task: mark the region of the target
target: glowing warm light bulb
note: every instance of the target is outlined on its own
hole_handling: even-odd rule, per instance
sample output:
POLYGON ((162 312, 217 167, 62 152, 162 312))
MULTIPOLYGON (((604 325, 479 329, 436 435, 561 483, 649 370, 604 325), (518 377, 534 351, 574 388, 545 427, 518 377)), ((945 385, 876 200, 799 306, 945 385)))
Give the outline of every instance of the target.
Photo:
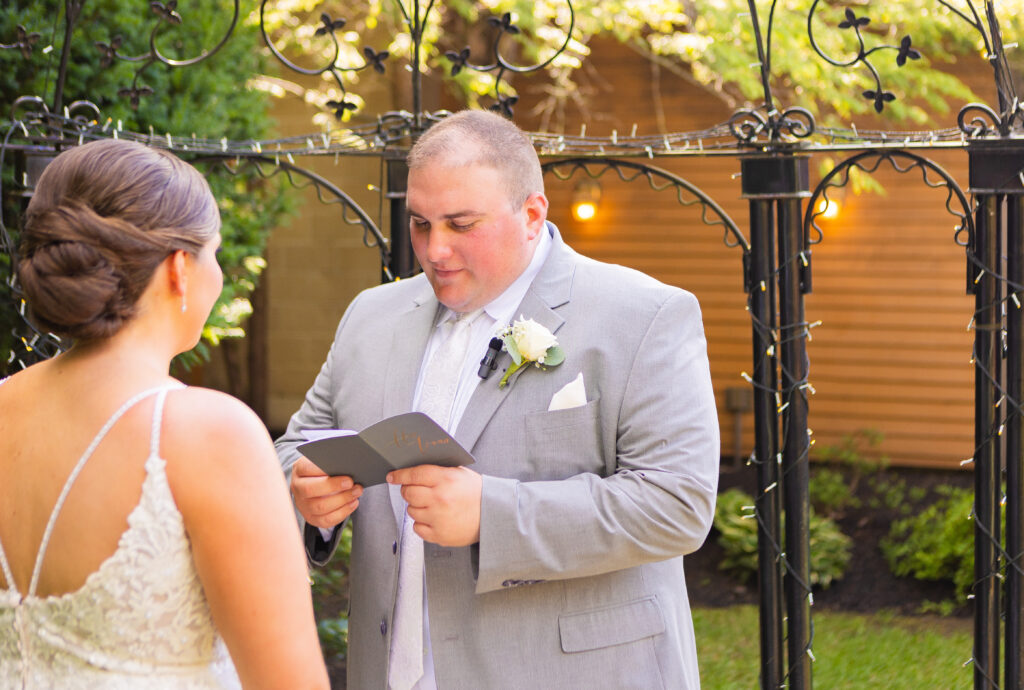
POLYGON ((573 205, 572 212, 575 219, 579 221, 588 221, 593 219, 596 214, 596 204, 588 201, 586 202, 580 202, 573 205))
POLYGON ((584 178, 577 182, 573 190, 570 208, 572 215, 576 221, 587 222, 595 218, 601 198, 601 187, 595 179, 584 178))
POLYGON ((818 202, 817 211, 819 215, 827 219, 833 219, 839 214, 839 206, 838 201, 822 199, 818 202))

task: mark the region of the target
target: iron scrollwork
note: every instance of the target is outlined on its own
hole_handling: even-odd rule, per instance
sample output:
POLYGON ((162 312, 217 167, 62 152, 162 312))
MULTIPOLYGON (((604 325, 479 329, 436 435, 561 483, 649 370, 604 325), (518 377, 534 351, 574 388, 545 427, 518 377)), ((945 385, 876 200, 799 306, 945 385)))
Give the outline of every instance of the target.
POLYGON ((888 163, 897 173, 907 173, 916 168, 920 170, 924 185, 933 188, 946 187, 945 209, 958 220, 953 241, 967 249, 969 254, 974 243, 974 219, 971 205, 966 195, 952 176, 940 166, 928 159, 908 151, 898 150, 867 150, 850 157, 837 165, 822 179, 813 192, 806 207, 804 219, 804 235, 809 245, 820 243, 823 238, 823 231, 817 224, 817 219, 825 211, 819 207, 818 201, 822 199, 828 201, 828 190, 842 188, 849 184, 851 170, 855 168, 867 174, 876 172, 883 162, 888 163), (930 173, 938 176, 938 180, 931 177, 930 173))
MULTIPOLYGON (((521 33, 510 13, 488 18, 488 24, 497 31, 489 49, 490 63, 478 64, 471 61, 471 49, 467 46, 458 51, 449 50, 443 54, 450 64, 449 73, 453 78, 465 69, 483 73, 495 72, 492 109, 511 118, 518 97, 509 93, 504 81, 507 74, 525 74, 543 69, 551 64, 569 45, 575 25, 575 13, 570 0, 565 0, 569 13, 569 23, 563 44, 549 58, 534 65, 518 65, 508 58, 502 48, 504 39, 521 33)), ((329 37, 334 46, 327 60, 318 67, 303 68, 287 57, 275 45, 267 30, 265 11, 267 0, 262 0, 260 7, 260 30, 267 46, 276 59, 292 71, 306 76, 329 75, 341 93, 340 100, 330 100, 325 103, 339 121, 347 114, 358 110, 358 105, 349 99, 343 76, 344 72, 353 73, 371 68, 382 75, 386 70, 385 60, 391 57, 388 50, 379 51, 367 46, 362 47, 363 65, 344 67, 337 65, 341 55, 341 46, 335 33, 347 24, 346 18, 335 18, 325 12, 318 17, 320 25, 313 35, 329 37)), ((410 122, 414 128, 423 128, 424 124, 418 119, 422 109, 420 88, 422 44, 428 18, 435 5, 434 0, 429 0, 422 12, 419 0, 414 0, 410 12, 401 1, 396 3, 411 39, 412 108, 408 118, 402 113, 387 113, 384 118, 410 122)))
POLYGON ((814 33, 814 15, 822 0, 814 0, 807 17, 807 31, 813 50, 824 60, 835 67, 851 67, 858 64, 863 64, 874 82, 874 88, 865 90, 861 96, 871 101, 876 112, 881 113, 886 104, 897 99, 894 93, 884 90, 879 72, 869 58, 875 53, 886 50, 896 51, 895 61, 898 67, 904 66, 908 60, 919 60, 922 54, 912 46, 912 39, 910 35, 903 36, 898 46, 886 44, 867 47, 862 29, 870 24, 870 18, 862 15, 858 16, 852 8, 845 8, 844 19, 836 25, 842 30, 853 30, 857 44, 856 54, 845 60, 833 57, 827 54, 815 38, 814 33))
POLYGON ((565 33, 565 40, 556 52, 546 60, 531 66, 517 66, 505 57, 501 49, 502 40, 507 36, 519 35, 520 30, 512 21, 510 13, 504 13, 501 18, 493 17, 488 18, 488 23, 499 31, 492 43, 490 51, 492 58, 491 64, 483 65, 470 63, 470 47, 465 47, 459 52, 449 51, 444 54, 451 63, 450 73, 454 78, 463 68, 485 73, 496 71, 494 91, 495 104, 491 108, 511 118, 513 114, 512 108, 516 103, 519 97, 502 95, 500 84, 506 73, 523 74, 540 70, 548 66, 568 47, 575 24, 575 13, 570 1, 566 0, 569 12, 569 25, 565 33))
POLYGON ((542 170, 554 174, 559 180, 566 181, 579 171, 595 180, 608 171, 614 171, 623 182, 632 182, 641 178, 646 179, 651 189, 656 192, 671 188, 675 189, 678 203, 683 206, 691 206, 697 203, 701 204, 701 216, 704 224, 710 226, 723 226, 723 242, 728 248, 740 247, 745 257, 750 251, 750 244, 731 217, 705 192, 690 182, 664 169, 642 163, 613 158, 570 158, 542 163, 542 170), (694 198, 686 198, 683 194, 688 194, 694 198))
POLYGON ((733 136, 738 140, 745 143, 752 143, 762 134, 766 134, 773 143, 788 138, 804 139, 815 133, 815 118, 809 110, 799 107, 792 107, 780 112, 773 109, 762 114, 761 109, 740 110, 733 114, 728 123, 733 136))

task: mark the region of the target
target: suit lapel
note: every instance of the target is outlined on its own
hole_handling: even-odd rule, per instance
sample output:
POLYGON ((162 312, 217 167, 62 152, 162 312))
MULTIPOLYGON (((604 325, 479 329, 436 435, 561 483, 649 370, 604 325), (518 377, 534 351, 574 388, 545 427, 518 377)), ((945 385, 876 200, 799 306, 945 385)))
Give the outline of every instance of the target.
POLYGON ((387 363, 384 378, 382 418, 411 411, 417 381, 423 356, 437 312, 438 303, 428 283, 424 279, 424 287, 415 297, 407 311, 395 313, 394 319, 396 323, 389 352, 380 360, 387 363))
MULTIPOLYGON (((555 334, 565 321, 554 309, 569 301, 575 264, 575 254, 562 242, 556 228, 553 232, 553 243, 548 257, 527 292, 515 313, 514 320, 523 317, 534 320, 555 334)), ((480 382, 471 398, 455 433, 456 440, 465 448, 471 452, 479 437, 502 403, 515 387, 517 381, 532 365, 523 367, 512 376, 504 388, 498 386, 504 371, 512 362, 504 352, 499 360, 500 365, 494 375, 480 382)))
MULTIPOLYGON (((388 356, 380 360, 387 363, 383 384, 383 418, 411 411, 421 363, 437 312, 438 302, 425 278, 422 290, 417 293, 407 311, 396 313, 392 339, 388 356)), ((404 518, 402 501, 394 487, 389 486, 389 495, 397 524, 401 525, 404 518)))

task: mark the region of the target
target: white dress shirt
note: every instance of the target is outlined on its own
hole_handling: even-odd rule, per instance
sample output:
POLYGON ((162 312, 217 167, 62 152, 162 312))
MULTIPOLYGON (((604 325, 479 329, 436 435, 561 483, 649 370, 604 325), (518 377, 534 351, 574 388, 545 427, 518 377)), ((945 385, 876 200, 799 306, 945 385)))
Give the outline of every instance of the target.
MULTIPOLYGON (((519 316, 515 312, 550 252, 552 241, 551 229, 545 226, 530 262, 522 274, 500 295, 489 303, 473 325, 466 360, 463 364, 447 431, 453 435, 477 386, 482 380, 478 375, 479 366, 492 337, 519 316)), ((412 409, 417 409, 425 371, 433 353, 442 343, 444 330, 440 327, 457 314, 449 308, 441 307, 424 354, 415 391, 412 409)), ((424 674, 412 690, 437 690, 430 642, 427 593, 424 580, 424 674)), ((402 526, 400 521, 397 526, 401 532, 402 526)), ((496 370, 492 375, 501 376, 496 370)))

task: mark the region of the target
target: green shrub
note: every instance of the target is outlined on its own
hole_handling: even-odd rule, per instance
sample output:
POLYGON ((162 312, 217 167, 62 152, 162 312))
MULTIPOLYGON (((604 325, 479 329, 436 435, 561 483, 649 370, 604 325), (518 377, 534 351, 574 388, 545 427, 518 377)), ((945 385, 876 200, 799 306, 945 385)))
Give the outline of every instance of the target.
POLYGON ((841 579, 848 567, 851 558, 852 542, 851 538, 842 532, 833 519, 816 515, 812 509, 809 520, 810 575, 811 585, 818 585, 824 589, 829 587, 834 580, 841 579))
MULTIPOLYGON (((730 489, 719 494, 715 511, 714 526, 718 532, 717 541, 725 553, 719 568, 733 573, 745 582, 758 570, 757 539, 758 526, 752 509, 745 509, 754 505, 754 499, 739 489, 730 489)), ((811 584, 826 588, 845 573, 850 561, 852 543, 850 538, 841 531, 832 519, 815 515, 812 509, 809 522, 810 566, 811 584)))
POLYGON ((828 461, 848 466, 863 473, 881 467, 887 466, 889 461, 888 457, 884 455, 879 455, 877 460, 871 461, 865 456, 866 451, 878 448, 884 439, 884 433, 879 430, 871 428, 864 428, 844 435, 839 443, 833 446, 821 445, 816 448, 815 456, 828 461))
POLYGON ((332 657, 343 658, 347 655, 348 627, 347 603, 348 595, 348 566, 351 550, 351 542, 352 536, 351 523, 346 523, 340 536, 338 548, 332 560, 322 568, 316 568, 311 571, 313 599, 321 648, 326 660, 332 657))
POLYGON ((887 537, 881 541, 882 552, 892 572, 900 576, 909 576, 923 580, 945 580, 954 582, 958 598, 962 600, 970 593, 974 579, 974 522, 972 518, 973 491, 940 486, 938 500, 915 515, 894 522, 887 537))
POLYGON ((861 501, 851 490, 850 486, 841 470, 816 466, 811 468, 809 480, 809 497, 812 507, 821 514, 827 515, 833 518, 844 513, 848 509, 860 507, 861 501))
POLYGON ((900 489, 878 481, 879 475, 888 466, 889 458, 876 452, 877 458, 872 460, 867 457, 868 452, 877 451, 885 435, 877 429, 858 429, 843 436, 839 444, 816 446, 814 457, 822 463, 812 466, 809 479, 809 494, 812 507, 820 514, 835 519, 842 517, 846 510, 860 508, 863 502, 857 495, 860 482, 865 476, 872 475, 870 484, 872 491, 867 500, 869 506, 875 508, 880 505, 879 494, 884 490, 888 497, 896 497, 900 489))
POLYGON ((718 495, 715 509, 714 526, 718 533, 717 542, 724 550, 723 560, 718 565, 719 569, 733 572, 744 581, 757 571, 757 524, 752 511, 743 509, 747 506, 753 506, 753 500, 749 495, 738 489, 730 489, 718 495))
POLYGON ((909 514, 915 502, 919 503, 927 495, 927 490, 922 487, 907 488, 905 480, 887 475, 872 477, 868 483, 871 492, 868 501, 868 507, 874 510, 887 509, 905 516, 909 514))

